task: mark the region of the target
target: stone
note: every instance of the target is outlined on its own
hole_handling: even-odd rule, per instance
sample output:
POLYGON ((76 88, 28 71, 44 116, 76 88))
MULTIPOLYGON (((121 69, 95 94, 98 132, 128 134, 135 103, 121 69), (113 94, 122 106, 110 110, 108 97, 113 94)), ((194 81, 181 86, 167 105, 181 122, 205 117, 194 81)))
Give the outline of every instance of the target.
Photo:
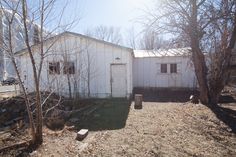
POLYGON ((76 140, 82 141, 88 134, 88 129, 82 129, 78 132, 77 133, 76 140))
POLYGON ((67 126, 66 128, 68 129, 66 130, 73 131, 76 129, 75 126, 71 125, 73 126, 67 126))
POLYGON ((34 152, 28 154, 31 156, 36 156, 37 155, 37 151, 32 151, 34 152))
POLYGON ((190 102, 196 104, 200 103, 199 102, 199 100, 198 96, 194 95, 191 95, 190 98, 190 102))

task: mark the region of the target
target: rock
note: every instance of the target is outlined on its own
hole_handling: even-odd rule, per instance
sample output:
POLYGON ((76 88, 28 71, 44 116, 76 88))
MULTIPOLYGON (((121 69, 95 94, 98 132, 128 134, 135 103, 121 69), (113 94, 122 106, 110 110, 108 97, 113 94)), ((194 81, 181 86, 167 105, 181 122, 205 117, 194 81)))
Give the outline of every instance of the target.
POLYGON ((67 126, 66 129, 70 131, 71 131, 75 130, 75 126, 67 126))
POLYGON ((77 133, 76 140, 82 141, 88 134, 88 129, 82 129, 78 132, 77 133))
POLYGON ((230 128, 227 128, 228 133, 229 132, 233 132, 234 131, 230 128))
POLYGON ((34 152, 28 154, 31 156, 36 156, 37 155, 37 151, 32 151, 34 152))
POLYGON ((199 100, 198 96, 194 95, 191 95, 190 98, 190 102, 196 104, 200 103, 199 102, 199 100))
POLYGON ((192 94, 190 97, 190 99, 191 101, 194 97, 192 94))

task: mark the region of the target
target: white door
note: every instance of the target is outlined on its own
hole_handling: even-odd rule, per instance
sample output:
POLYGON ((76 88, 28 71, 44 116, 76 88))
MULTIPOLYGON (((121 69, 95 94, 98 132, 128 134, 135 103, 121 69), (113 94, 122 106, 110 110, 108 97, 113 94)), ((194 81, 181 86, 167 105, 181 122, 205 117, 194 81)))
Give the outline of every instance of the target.
POLYGON ((113 64, 115 65, 111 65, 111 87, 112 97, 126 97, 126 91, 127 87, 126 82, 126 65, 122 64, 116 64, 118 65, 113 64))

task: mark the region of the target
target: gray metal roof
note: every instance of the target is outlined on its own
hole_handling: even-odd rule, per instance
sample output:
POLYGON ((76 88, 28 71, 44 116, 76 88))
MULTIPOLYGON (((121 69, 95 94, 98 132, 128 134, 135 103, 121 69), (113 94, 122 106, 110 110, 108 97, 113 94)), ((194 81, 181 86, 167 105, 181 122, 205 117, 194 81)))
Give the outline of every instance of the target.
POLYGON ((191 48, 187 47, 185 48, 170 49, 166 49, 152 50, 134 50, 134 57, 137 58, 154 57, 170 57, 183 56, 187 56, 191 55, 191 48))

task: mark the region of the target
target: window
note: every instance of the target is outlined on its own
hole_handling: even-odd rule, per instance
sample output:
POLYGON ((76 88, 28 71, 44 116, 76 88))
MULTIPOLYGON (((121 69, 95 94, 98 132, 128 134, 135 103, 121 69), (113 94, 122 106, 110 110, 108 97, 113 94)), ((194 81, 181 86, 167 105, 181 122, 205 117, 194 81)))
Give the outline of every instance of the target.
POLYGON ((170 73, 177 73, 177 64, 170 64, 170 73))
POLYGON ((49 65, 49 74, 60 74, 60 62, 50 62, 49 65))
POLYGON ((64 63, 63 72, 65 74, 75 74, 75 67, 74 62, 66 62, 64 63))
POLYGON ((161 73, 167 73, 167 64, 161 64, 161 73))

